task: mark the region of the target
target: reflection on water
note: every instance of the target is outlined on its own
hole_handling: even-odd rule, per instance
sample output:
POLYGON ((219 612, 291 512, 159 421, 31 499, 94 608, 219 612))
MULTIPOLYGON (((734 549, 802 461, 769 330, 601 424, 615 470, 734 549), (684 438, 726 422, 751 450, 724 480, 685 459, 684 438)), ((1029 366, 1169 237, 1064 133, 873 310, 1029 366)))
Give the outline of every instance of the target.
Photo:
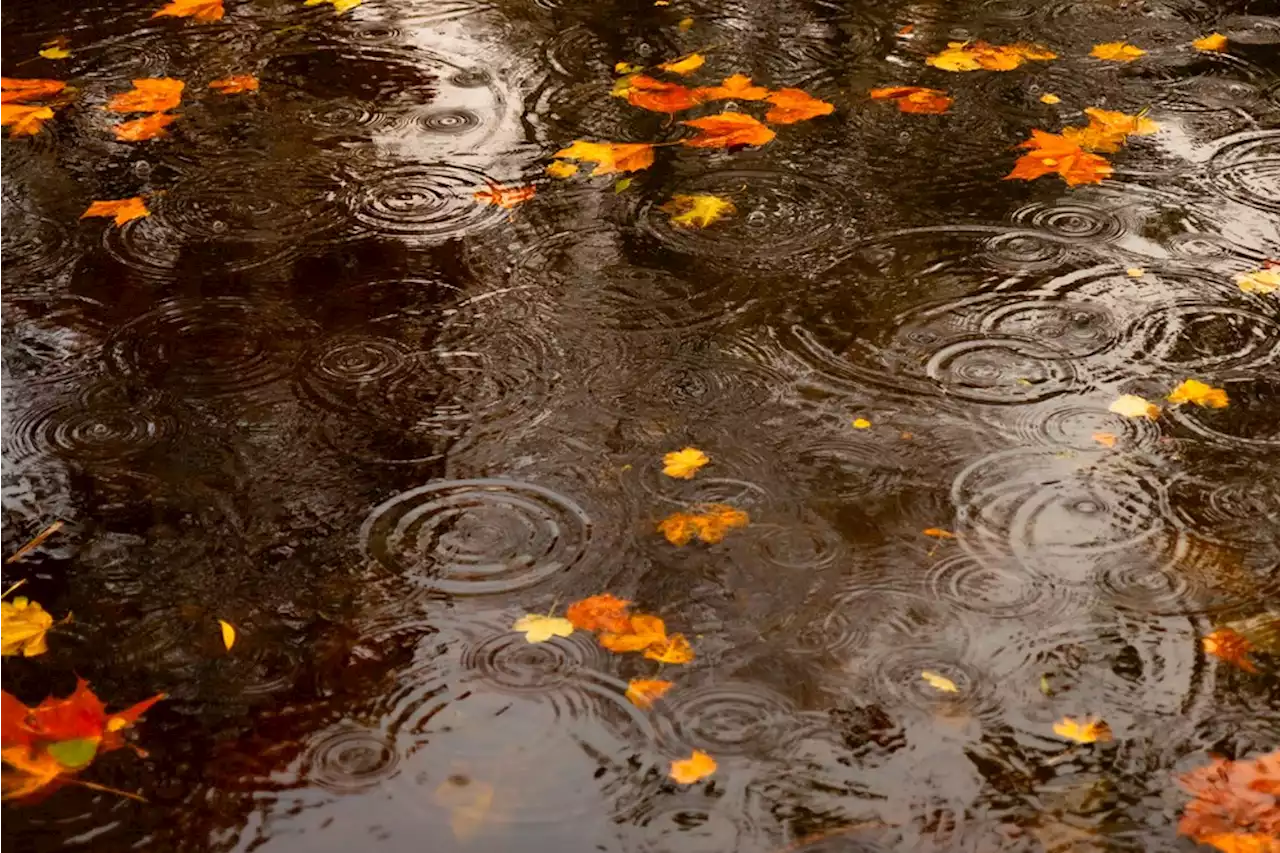
POLYGON ((75 612, 44 656, 5 663, 5 688, 29 702, 67 690, 74 672, 120 700, 169 692, 139 730, 146 757, 119 751, 95 763, 94 781, 147 796, 146 805, 78 786, 8 812, 8 837, 24 850, 462 850, 775 851, 1160 850, 1177 848, 1175 775, 1215 753, 1239 757, 1279 747, 1275 657, 1255 676, 1205 656, 1199 639, 1225 621, 1259 615, 1280 600, 1280 301, 1236 287, 1235 276, 1280 256, 1280 20, 1249 4, 1187 0, 927 3, 753 2, 368 1, 345 14, 283 2, 232 4, 217 25, 149 17, 154 2, 9 4, 4 75, 69 79, 81 94, 36 136, 4 141, 4 553, 58 517, 68 526, 5 573, 54 613, 75 612), (673 140, 665 118, 609 96, 617 61, 652 64, 695 50, 708 56, 696 84, 743 72, 765 87, 796 86, 837 105, 833 115, 786 127, 770 145, 730 153, 668 149, 622 193, 605 180, 548 181, 548 155, 575 140, 673 140), (677 686, 647 711, 625 700, 628 679, 653 674, 580 633, 533 646, 508 629, 513 620, 608 590, 691 636, 698 659, 663 671, 677 686), (1002 181, 1029 129, 1077 125, 1086 106, 1151 113, 1162 132, 1133 140, 1103 185, 1002 181), (190 94, 168 141, 114 143, 101 104, 132 77, 183 78, 190 94), (949 39, 1046 43, 1061 57, 1006 73, 943 74, 922 64, 949 39), (653 529, 663 515, 718 501, 750 512, 751 525, 716 545, 672 548, 653 529), (1227 389, 1229 408, 1176 407, 1154 422, 1109 411, 1121 393, 1158 399, 1187 377, 1227 389), (957 103, 945 116, 904 115, 865 96, 889 83, 945 87, 957 103), (704 230, 679 228, 659 208, 677 193, 730 197, 738 213, 704 230), (1052 734, 1054 720, 1093 714, 1112 725, 1115 743, 1075 749, 1052 734), (144 194, 153 215, 124 224, 77 219, 89 201, 144 194), (691 787, 667 779, 668 762, 695 748, 716 756, 717 774, 691 787), (660 475, 661 454, 689 444, 713 460, 689 482, 660 475), (475 190, 533 183, 539 194, 513 211, 473 202, 475 190), (193 94, 231 72, 259 76, 258 94, 218 100, 193 94), (1131 65, 1089 59, 1092 44, 1124 39, 1150 51, 1131 65), (58 35, 72 44, 68 60, 32 59, 58 35), (1228 52, 1192 51, 1190 41, 1217 30, 1228 52), (233 651, 221 649, 217 618, 240 628, 233 651), (920 679, 925 669, 954 683, 946 693, 920 679))

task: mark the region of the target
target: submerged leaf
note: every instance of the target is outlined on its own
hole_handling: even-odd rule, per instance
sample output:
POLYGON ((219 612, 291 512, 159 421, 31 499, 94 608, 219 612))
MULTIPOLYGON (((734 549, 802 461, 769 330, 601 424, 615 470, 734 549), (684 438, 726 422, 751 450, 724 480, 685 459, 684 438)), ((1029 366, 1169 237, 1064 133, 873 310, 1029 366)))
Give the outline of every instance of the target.
POLYGON ((701 55, 697 53, 693 53, 686 56, 656 66, 663 70, 683 76, 693 72, 705 64, 705 58, 701 55))
POLYGON ((1106 742, 1112 740, 1112 734, 1106 723, 1099 719, 1088 717, 1082 720, 1078 720, 1065 716, 1062 720, 1053 725, 1053 732, 1066 739, 1081 743, 1106 742))
POLYGON ((596 143, 579 140, 554 154, 556 158, 593 162, 598 164, 591 174, 595 176, 619 172, 632 172, 649 168, 654 163, 654 154, 653 145, 645 143, 596 143))
POLYGON ((1226 408, 1229 402, 1225 389, 1212 387, 1206 383, 1193 379, 1186 379, 1166 398, 1173 404, 1192 403, 1199 406, 1209 408, 1226 408))
POLYGON ((525 633, 527 642, 532 643, 546 642, 556 636, 567 637, 573 633, 575 625, 566 618, 546 616, 537 614, 528 614, 517 620, 512 626, 512 630, 525 633))
POLYGON ((677 194, 668 202, 662 205, 659 209, 670 214, 672 223, 684 227, 692 227, 705 228, 725 215, 736 212, 736 208, 731 201, 709 194, 677 194))
POLYGON ((152 17, 170 16, 177 17, 191 17, 200 22, 210 22, 220 20, 224 15, 223 0, 172 0, 168 4, 152 15, 152 17))
POLYGON ((708 456, 702 451, 693 447, 686 447, 682 449, 665 454, 663 458, 664 467, 662 472, 668 476, 679 479, 691 479, 698 470, 710 461, 708 456))
POLYGON ((537 188, 533 185, 506 188, 495 184, 490 184, 489 189, 476 191, 472 196, 476 201, 485 204, 495 205, 507 209, 511 209, 535 197, 537 188))
POLYGON ((259 81, 254 75, 234 75, 229 77, 211 81, 208 87, 224 95, 235 94, 259 90, 259 81))
POLYGON ((751 116, 743 113, 725 112, 720 114, 681 122, 700 131, 698 136, 682 140, 682 144, 690 147, 713 148, 721 148, 742 145, 761 146, 775 138, 775 132, 751 116))
POLYGON ((763 100, 770 95, 770 91, 764 87, 754 85, 750 77, 740 74, 736 74, 725 78, 719 86, 698 88, 693 91, 700 102, 707 102, 719 100, 737 100, 756 101, 763 100))
POLYGON ((143 141, 167 136, 167 126, 176 120, 177 116, 169 113, 156 113, 142 118, 122 123, 114 126, 113 130, 117 140, 122 141, 143 141))
POLYGON ((626 698, 638 707, 647 709, 673 687, 673 682, 662 680, 638 679, 630 679, 626 693, 626 698))
POLYGON ((1119 397, 1108 406, 1109 412, 1131 418, 1144 417, 1154 420, 1160 416, 1160 408, 1139 396, 1130 394, 1126 394, 1119 397))
POLYGON ((573 603, 567 608, 565 616, 578 629, 592 631, 601 631, 613 633, 626 633, 630 631, 631 622, 627 610, 631 602, 606 593, 589 597, 573 603))
POLYGON ((1111 42, 1094 45, 1090 55, 1104 61, 1131 62, 1146 54, 1145 50, 1123 42, 1111 42))
POLYGON ((791 88, 783 88, 769 95, 766 100, 773 105, 766 114, 765 120, 778 124, 790 124, 829 114, 834 111, 834 105, 811 96, 802 90, 791 88))
POLYGON ((150 212, 145 205, 143 197, 137 196, 125 199, 92 202, 80 218, 97 217, 113 217, 116 225, 121 226, 134 219, 150 216, 150 212))
POLYGON ((954 102, 945 92, 930 88, 911 86, 896 86, 870 90, 870 98, 877 100, 892 100, 896 102, 900 112, 914 114, 944 114, 954 102))
POLYGON ((1213 756, 1210 764, 1196 769, 1180 777, 1180 783, 1193 797, 1184 810, 1178 825, 1178 832, 1202 843, 1212 844, 1224 851, 1263 851, 1275 853, 1280 844, 1280 810, 1276 800, 1280 795, 1280 750, 1251 759, 1229 760, 1213 756), (1269 846, 1253 846, 1260 839, 1266 839, 1269 846))
POLYGON ((144 78, 132 80, 135 89, 113 96, 107 105, 107 109, 116 112, 163 112, 174 108, 179 105, 185 85, 182 81, 172 78, 144 78))
POLYGON ((695 749, 689 759, 672 760, 669 775, 675 782, 682 784, 691 784, 713 774, 717 768, 716 762, 709 754, 695 749))
POLYGON ((18 597, 10 601, 0 601, 0 636, 2 640, 0 652, 3 656, 11 656, 20 655, 30 657, 47 652, 46 634, 53 626, 53 617, 44 610, 40 604, 23 597, 18 597))

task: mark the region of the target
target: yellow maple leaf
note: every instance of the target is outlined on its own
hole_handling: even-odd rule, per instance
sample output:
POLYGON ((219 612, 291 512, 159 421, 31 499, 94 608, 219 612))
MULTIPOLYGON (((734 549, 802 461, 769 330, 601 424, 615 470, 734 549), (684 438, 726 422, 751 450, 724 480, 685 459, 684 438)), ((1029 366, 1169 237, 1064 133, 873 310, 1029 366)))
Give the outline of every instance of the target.
POLYGON ((1197 50, 1206 51, 1225 51, 1229 43, 1227 37, 1219 33, 1215 32, 1195 40, 1191 43, 1197 50))
POLYGON ((1111 42, 1094 45, 1090 56, 1106 61, 1131 62, 1146 54, 1145 50, 1123 42, 1111 42))
POLYGON ((225 648, 229 651, 236 641, 237 633, 233 625, 225 620, 217 620, 220 627, 222 639, 224 643, 225 648))
POLYGON ((127 199, 100 201, 93 201, 80 218, 97 217, 114 217, 115 225, 120 226, 134 219, 150 216, 150 211, 146 208, 143 197, 136 196, 127 199))
POLYGON ((717 768, 717 763, 709 754, 695 749, 689 759, 672 760, 669 776, 675 781, 681 784, 692 784, 714 773, 717 768))
POLYGON ((673 687, 673 682, 662 680, 638 679, 630 679, 626 693, 626 698, 639 708, 650 708, 652 703, 661 697, 673 687))
POLYGON ((554 617, 535 614, 527 614, 516 621, 512 626, 512 630, 525 633, 527 642, 532 643, 545 642, 556 636, 567 637, 573 633, 574 629, 572 622, 562 617, 554 617))
POLYGON ((1112 448, 1116 445, 1118 438, 1115 434, 1107 432, 1095 432, 1090 436, 1094 441, 1108 448, 1112 448))
POLYGON ((697 53, 693 53, 675 60, 660 64, 657 67, 663 70, 683 76, 693 72, 705 64, 705 58, 701 55, 697 53))
POLYGON ((1054 723, 1053 730, 1058 736, 1080 743, 1106 742, 1112 740, 1112 734, 1106 723, 1093 717, 1088 717, 1082 720, 1078 720, 1065 716, 1061 721, 1054 723))
POLYGON ((663 460, 664 465, 663 473, 670 477, 680 479, 691 479, 697 471, 710 461, 708 456, 702 451, 693 447, 686 447, 678 451, 670 452, 664 455, 663 460))
POLYGON ((1131 394, 1126 394, 1119 397, 1108 406, 1108 410, 1113 413, 1132 418, 1143 417, 1154 420, 1160 415, 1160 408, 1140 396, 1131 394))
POLYGON ((678 194, 658 209, 671 214, 671 223, 686 227, 705 228, 725 215, 736 212, 736 208, 731 201, 709 194, 678 194))
POLYGON ((1202 407, 1211 408, 1224 408, 1228 406, 1228 399, 1225 389, 1215 388, 1203 382, 1193 379, 1186 379, 1166 398, 1175 405, 1189 402, 1202 407))
POLYGON ((688 32, 694 25, 694 19, 690 17, 687 17, 679 21, 677 26, 680 32, 688 32))
POLYGON ((223 0, 173 0, 151 16, 153 17, 170 16, 177 17, 190 17, 200 22, 211 22, 219 20, 224 16, 223 0))
POLYGON ((27 657, 42 654, 47 651, 46 635, 53 625, 52 616, 45 611, 40 604, 19 596, 12 601, 0 601, 0 654, 7 656, 21 655, 27 657))
POLYGON ((1240 290, 1247 293, 1268 294, 1276 292, 1280 287, 1280 265, 1237 275, 1236 280, 1240 290))
POLYGON ((638 171, 652 166, 654 159, 653 145, 645 143, 599 143, 577 140, 568 147, 556 152, 555 158, 593 162, 598 165, 591 174, 595 176, 613 173, 638 171))
POLYGON ((1150 135, 1159 131, 1159 124, 1143 115, 1131 115, 1116 111, 1110 111, 1090 106, 1083 111, 1089 118, 1089 124, 1084 128, 1068 128, 1064 130, 1062 136, 1084 149, 1093 151, 1114 152, 1119 150, 1127 141, 1130 135, 1150 135))
POLYGON ((664 663, 675 664, 688 663, 694 659, 694 653, 690 644, 683 634, 676 633, 658 642, 650 644, 644 651, 644 657, 664 663))
POLYGON ((921 671, 921 678, 937 690, 950 693, 956 693, 960 690, 954 682, 942 675, 929 671, 921 671))
POLYGON ((362 0, 305 0, 304 6, 311 6, 320 5, 324 3, 331 3, 334 7, 335 13, 340 14, 361 5, 362 0))

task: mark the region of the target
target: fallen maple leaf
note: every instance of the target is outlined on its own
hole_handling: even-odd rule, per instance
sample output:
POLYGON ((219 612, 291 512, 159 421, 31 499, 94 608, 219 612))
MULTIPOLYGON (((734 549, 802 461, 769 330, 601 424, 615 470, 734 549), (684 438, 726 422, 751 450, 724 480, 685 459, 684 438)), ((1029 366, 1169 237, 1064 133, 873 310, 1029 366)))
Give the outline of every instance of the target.
POLYGON ((41 100, 61 93, 67 87, 64 82, 55 80, 10 78, 0 78, 0 103, 6 104, 13 103, 23 103, 35 100, 41 100))
POLYGON ((750 77, 740 74, 736 74, 725 78, 719 86, 711 87, 701 87, 693 90, 696 98, 701 102, 707 102, 719 100, 739 100, 754 101, 763 100, 769 96, 770 92, 767 88, 754 85, 750 77))
POLYGON ((1160 126, 1154 121, 1142 115, 1130 115, 1120 112, 1104 110, 1092 106, 1083 110, 1089 118, 1089 124, 1084 128, 1068 128, 1063 131, 1062 136, 1082 148, 1090 151, 1116 152, 1127 142, 1129 135, 1148 135, 1156 133, 1160 126))
POLYGON ((53 626, 53 618, 39 604, 24 597, 18 597, 10 601, 0 601, 0 654, 7 656, 21 655, 27 658, 47 652, 46 634, 53 626))
POLYGON ((1126 394, 1119 397, 1108 406, 1108 411, 1130 418, 1144 417, 1153 420, 1158 419, 1160 412, 1160 407, 1137 395, 1126 394))
POLYGON ((200 22, 210 22, 220 20, 224 15, 223 0, 173 0, 151 16, 153 17, 170 16, 177 17, 191 17, 200 22))
POLYGON ((619 172, 631 172, 646 169, 653 165, 654 159, 653 145, 645 143, 596 143, 579 140, 554 154, 556 158, 593 162, 598 164, 591 174, 595 176, 619 172))
POLYGON ((580 600, 568 606, 565 616, 578 629, 592 631, 602 631, 612 633, 628 633, 631 629, 631 618, 626 612, 631 602, 606 593, 580 600))
POLYGON ((68 37, 60 35, 43 43, 42 49, 38 51, 38 55, 45 59, 54 60, 61 60, 71 57, 70 42, 68 37))
POLYGON ((0 125, 10 127, 10 136, 25 136, 34 135, 40 132, 43 122, 53 118, 54 113, 51 107, 40 105, 16 104, 0 104, 0 125))
POLYGON ((556 636, 567 637, 573 633, 575 625, 566 618, 546 616, 535 614, 528 614, 517 620, 512 626, 512 630, 525 633, 526 641, 530 643, 538 643, 545 642, 556 636))
POLYGON ((1123 42, 1100 43, 1093 47, 1090 55, 1103 61, 1131 62, 1146 54, 1145 50, 1123 42))
POLYGON ((1225 389, 1215 388, 1203 382, 1193 379, 1187 379, 1174 389, 1167 398, 1169 402, 1175 404, 1189 403, 1208 408, 1224 408, 1228 406, 1228 399, 1225 389))
POLYGON ((1280 805, 1276 802, 1280 793, 1280 750, 1251 759, 1229 760, 1214 756, 1209 765, 1195 769, 1179 778, 1180 784, 1194 797, 1184 809, 1177 831, 1199 842, 1211 844, 1226 853, 1259 850, 1274 853, 1280 846, 1280 805), (1272 846, 1256 846, 1264 841, 1272 846))
POLYGON ((235 94, 259 90, 259 81, 254 75, 235 75, 228 77, 209 82, 209 88, 214 90, 223 95, 235 94))
POLYGON ((692 28, 694 24, 694 19, 690 17, 686 17, 678 22, 677 27, 680 32, 686 32, 692 28))
POLYGON ((734 112, 725 112, 718 115, 683 121, 682 124, 698 129, 700 136, 682 140, 682 144, 690 147, 719 148, 741 145, 761 146, 775 138, 776 133, 750 115, 734 112))
POLYGON ((1079 721, 1069 717, 1065 717, 1053 725, 1053 732, 1062 737, 1080 743, 1106 742, 1112 740, 1112 734, 1106 723, 1099 719, 1089 717, 1079 721))
POLYGON ((17 799, 31 795, 53 784, 65 773, 74 772, 63 766, 55 757, 44 751, 35 751, 25 745, 0 749, 0 757, 7 769, 0 778, 0 795, 4 800, 17 799))
POLYGON ((671 114, 697 105, 699 101, 695 91, 682 85, 661 80, 641 74, 621 78, 616 82, 612 93, 616 96, 625 97, 630 104, 651 111, 671 114))
POLYGON ((1216 848, 1222 853, 1280 853, 1280 836, 1251 833, 1230 832, 1199 836, 1197 840, 1203 844, 1207 844, 1216 848))
POLYGON ((224 620, 217 620, 220 627, 221 635, 225 647, 229 652, 237 640, 237 634, 236 630, 232 624, 224 620))
POLYGON ((116 138, 120 141, 143 141, 163 137, 167 135, 166 127, 176 120, 177 116, 169 113, 155 113, 142 118, 121 123, 112 127, 116 138))
POLYGON ((1061 135, 1048 133, 1040 130, 1032 130, 1032 137, 1018 146, 1031 150, 1018 159, 1012 172, 1005 176, 1005 180, 1014 179, 1031 180, 1050 174, 1059 174, 1069 186, 1099 183, 1114 172, 1105 158, 1082 149, 1078 143, 1061 135))
POLYGON ((82 219, 90 217, 113 217, 116 225, 121 226, 134 219, 150 216, 150 211, 146 208, 143 197, 137 196, 126 199, 103 201, 94 201, 80 217, 82 219))
POLYGON ((363 0, 305 0, 304 6, 314 6, 326 3, 331 3, 335 10, 335 14, 341 14, 360 5, 363 0))
POLYGON ((641 651, 651 646, 667 641, 664 622, 660 617, 644 614, 634 614, 629 617, 627 629, 622 632, 600 634, 599 641, 601 646, 611 651, 620 653, 641 651))
POLYGON ((783 88, 769 95, 766 99, 772 106, 766 114, 765 120, 778 124, 792 124, 834 112, 834 105, 811 96, 802 90, 791 88, 783 88))
POLYGON ((1228 41, 1227 37, 1219 33, 1215 32, 1203 37, 1193 40, 1192 44, 1197 50, 1206 51, 1225 51, 1228 45, 1228 41))
POLYGON ((659 523, 658 529, 668 541, 677 546, 688 544, 695 537, 704 543, 713 544, 722 541, 729 530, 747 526, 749 519, 748 513, 723 504, 711 504, 703 507, 696 513, 674 513, 659 523))
POLYGON ((717 768, 716 762, 709 754, 695 749, 689 759, 672 760, 669 776, 679 784, 691 784, 713 774, 717 768))
POLYGON ((984 70, 1006 71, 1016 69, 1028 60, 1045 61, 1057 58, 1056 54, 1042 47, 1028 44, 994 45, 982 41, 970 42, 950 42, 945 50, 935 55, 926 57, 926 64, 946 71, 961 72, 984 70))
POLYGON ((578 164, 557 160, 546 166, 546 173, 555 179, 565 179, 571 177, 577 173, 578 169, 578 164))
POLYGON ((112 97, 106 108, 115 112, 163 112, 174 108, 179 105, 185 84, 181 81, 173 78, 142 78, 133 80, 134 89, 112 97))
POLYGON ((109 751, 125 745, 120 732, 131 725, 154 704, 165 698, 166 694, 161 693, 114 714, 108 714, 104 706, 84 679, 77 679, 77 686, 71 695, 63 699, 49 697, 31 709, 10 694, 0 691, 0 746, 36 745, 88 738, 99 738, 98 753, 109 751))
POLYGON ((657 67, 665 71, 683 76, 693 72, 705 64, 705 58, 701 55, 697 53, 693 53, 686 56, 660 64, 657 67))
POLYGON ((683 634, 676 633, 661 641, 650 644, 644 651, 644 657, 664 663, 673 664, 683 664, 692 661, 695 657, 691 645, 683 634))
POLYGON ((488 189, 476 191, 473 195, 474 199, 480 203, 494 205, 507 209, 512 209, 536 196, 536 186, 530 185, 517 187, 505 188, 491 183, 488 189))
POLYGON ((951 693, 956 693, 960 690, 954 682, 942 675, 929 671, 921 671, 921 678, 926 682, 939 691, 951 693))
POLYGON ((725 215, 736 212, 736 208, 731 201, 709 194, 678 194, 665 204, 661 205, 659 209, 670 214, 672 223, 687 228, 692 227, 705 228, 725 215))
POLYGON ((693 447, 686 447, 678 451, 670 452, 664 455, 663 460, 664 465, 663 472, 666 476, 679 479, 691 479, 697 471, 710 461, 708 456, 702 451, 693 447))
POLYGON ((870 98, 877 100, 892 100, 896 102, 900 112, 916 114, 941 114, 946 112, 954 101, 944 92, 930 88, 911 86, 896 86, 870 90, 870 98))
POLYGON ((1237 275, 1236 280, 1240 290, 1247 293, 1268 294, 1276 292, 1280 287, 1280 266, 1277 266, 1237 275))
POLYGON ((1256 674, 1258 670, 1248 658, 1252 646, 1248 639, 1228 626, 1216 630, 1202 638, 1202 646, 1205 652, 1227 662, 1235 665, 1247 672, 1256 674))
POLYGON ((666 680, 630 679, 626 693, 626 698, 638 707, 647 709, 652 706, 653 702, 660 698, 673 687, 673 683, 666 680))

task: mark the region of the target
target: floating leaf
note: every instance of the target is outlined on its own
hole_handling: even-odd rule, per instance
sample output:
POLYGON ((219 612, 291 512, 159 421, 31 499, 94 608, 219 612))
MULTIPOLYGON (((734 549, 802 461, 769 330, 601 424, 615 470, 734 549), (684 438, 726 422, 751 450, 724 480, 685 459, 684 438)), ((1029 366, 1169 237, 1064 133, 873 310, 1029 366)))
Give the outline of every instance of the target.
POLYGON ((935 89, 912 86, 896 86, 870 90, 870 98, 877 100, 892 100, 896 102, 900 112, 915 114, 944 114, 954 102, 945 92, 935 89))
POLYGON ((709 754, 695 749, 689 759, 672 760, 669 776, 679 784, 691 784, 713 774, 717 768, 716 762, 709 754))
POLYGON ((7 656, 20 655, 29 658, 47 651, 46 633, 53 627, 53 618, 39 604, 24 597, 18 597, 10 601, 0 601, 0 654, 7 656))
POLYGON ((702 451, 693 447, 686 447, 678 451, 670 452, 664 455, 663 460, 664 465, 663 472, 667 476, 679 479, 691 479, 697 471, 710 461, 708 456, 702 451))
POLYGON ((1123 42, 1111 42, 1094 45, 1090 56, 1106 61, 1131 62, 1146 54, 1145 50, 1123 42))
POLYGON ((1235 278, 1240 289, 1245 293, 1270 294, 1280 289, 1280 266, 1266 268, 1256 271, 1240 274, 1235 278))
POLYGON ((705 543, 713 544, 722 541, 729 530, 747 526, 749 518, 747 513, 724 504, 711 504, 703 507, 696 513, 674 513, 659 523, 658 529, 672 545, 683 546, 696 538, 705 543))
POLYGON ((1040 102, 1048 105, 1055 105, 1061 103, 1061 98, 1055 94, 1050 93, 1042 94, 1039 99, 1040 102))
POLYGON ((660 617, 646 614, 634 614, 629 617, 626 631, 605 633, 599 637, 600 645, 611 651, 620 653, 641 651, 654 645, 667 642, 664 622, 660 617))
POLYGON ((10 78, 0 78, 0 103, 6 104, 15 103, 24 103, 35 100, 42 100, 63 92, 66 87, 64 82, 55 80, 10 78))
POLYGON ((1099 719, 1088 717, 1082 720, 1078 720, 1065 716, 1062 720, 1053 725, 1053 731, 1058 735, 1066 739, 1081 743, 1106 742, 1112 740, 1112 734, 1106 723, 1099 719))
POLYGON ((631 105, 652 111, 670 114, 698 105, 699 101, 695 91, 682 85, 660 80, 641 74, 621 78, 615 85, 613 92, 615 96, 625 97, 631 105))
POLYGON ((1206 51, 1225 51, 1228 45, 1228 41, 1227 37, 1219 33, 1215 32, 1195 40, 1191 43, 1197 50, 1206 51))
POLYGON ((790 124, 829 114, 834 111, 834 105, 811 96, 802 90, 791 88, 783 88, 769 95, 766 99, 772 106, 766 114, 765 120, 777 124, 790 124))
POLYGON ((169 113, 156 113, 142 118, 115 125, 113 129, 116 139, 120 141, 145 141, 151 139, 167 136, 167 126, 176 120, 177 116, 169 113))
POLYGON ((691 73, 701 67, 705 64, 705 58, 701 55, 697 53, 693 53, 686 56, 656 66, 665 71, 683 76, 691 73))
POLYGON ((1202 638, 1202 646, 1205 652, 1226 662, 1234 664, 1244 671, 1257 674, 1258 670, 1248 657, 1252 647, 1248 639, 1230 627, 1224 627, 1216 630, 1202 638))
POLYGON ((661 697, 673 687, 673 682, 662 680, 638 679, 630 679, 626 693, 626 698, 638 707, 648 709, 652 703, 661 697))
POLYGON ((589 597, 573 603, 567 608, 565 616, 578 629, 592 631, 602 631, 612 633, 629 633, 631 629, 631 619, 627 612, 631 602, 606 593, 589 597))
POLYGON ((1175 388, 1167 398, 1169 402, 1175 404, 1190 403, 1207 408, 1226 408, 1229 402, 1225 389, 1212 387, 1206 383, 1193 379, 1187 379, 1175 388))
POLYGON ((336 14, 340 14, 350 10, 360 5, 363 0, 305 0, 304 6, 314 6, 329 3, 333 5, 336 14))
POLYGON ((117 226, 121 226, 134 219, 150 216, 150 212, 145 205, 143 196, 136 196, 125 199, 92 202, 86 211, 80 215, 81 219, 92 217, 114 217, 114 221, 117 226))
POLYGON ((220 627, 221 635, 225 647, 229 652, 236 641, 237 635, 236 630, 232 624, 224 620, 217 620, 220 627))
POLYGON ((512 209, 536 196, 536 186, 532 185, 505 188, 495 184, 490 184, 488 189, 476 191, 472 196, 476 201, 485 204, 495 205, 507 209, 512 209))
POLYGON ((719 100, 737 100, 756 101, 763 100, 770 95, 770 91, 764 87, 754 85, 750 77, 740 74, 736 74, 725 78, 719 86, 698 88, 693 91, 700 102, 707 102, 719 100))
POLYGON ((1139 278, 1145 275, 1145 269, 1138 267, 1131 267, 1126 270, 1126 274, 1130 277, 1135 278, 1139 278))
POLYGON ((40 132, 43 122, 53 118, 54 114, 53 109, 47 106, 9 103, 0 105, 0 125, 9 127, 11 136, 25 136, 34 135, 40 132))
POLYGON ((971 42, 950 42, 946 50, 926 58, 926 64, 945 71, 960 72, 983 70, 1006 71, 1016 69, 1029 60, 1045 61, 1057 58, 1056 54, 1042 47, 1028 44, 994 45, 981 41, 971 42))
POLYGON ((60 60, 68 58, 72 55, 69 48, 70 42, 68 38, 64 36, 59 36, 44 43, 42 49, 38 51, 38 55, 49 60, 60 60))
POLYGON ((151 16, 153 17, 170 16, 177 17, 190 17, 200 22, 211 22, 219 20, 224 16, 223 0, 173 0, 151 16))
POLYGON ((926 682, 939 691, 951 693, 956 693, 960 690, 954 682, 942 675, 929 671, 921 671, 921 678, 926 682))
POLYGON ((228 95, 255 91, 259 91, 259 81, 254 75, 234 75, 229 77, 216 80, 209 82, 209 88, 214 90, 223 95, 228 95))
POLYGON ((37 751, 26 746, 5 747, 0 752, 0 757, 7 768, 0 779, 2 786, 2 796, 4 800, 23 798, 55 784, 64 774, 71 772, 54 757, 44 750, 37 751))
POLYGON ((705 228, 725 215, 737 212, 734 204, 728 200, 711 194, 677 194, 668 202, 662 205, 659 209, 670 214, 672 224, 688 228, 705 228))
POLYGON ((1126 394, 1119 397, 1108 406, 1108 410, 1112 413, 1132 418, 1143 417, 1153 420, 1158 419, 1161 409, 1140 396, 1130 394, 1126 394))
POLYGON ((649 168, 654 163, 654 154, 653 145, 644 143, 596 143, 579 140, 554 154, 556 158, 593 162, 598 164, 591 174, 595 176, 619 172, 632 172, 649 168))
POLYGON ((559 160, 555 160, 546 167, 547 174, 554 178, 561 179, 565 179, 571 177, 577 173, 578 169, 577 164, 559 160))
POLYGON ((1115 434, 1107 432, 1095 432, 1090 436, 1094 441, 1108 448, 1114 448, 1119 438, 1115 434))
POLYGON ((634 179, 630 177, 626 177, 615 182, 614 189, 615 194, 619 194, 626 191, 632 184, 634 179))
POLYGON ((683 634, 676 633, 661 641, 650 644, 644 651, 644 657, 664 663, 673 664, 683 664, 694 660, 694 652, 690 644, 683 634))
POLYGON ((1117 152, 1127 142, 1130 135, 1148 135, 1156 133, 1160 126, 1154 121, 1141 115, 1133 115, 1092 107, 1083 110, 1089 118, 1089 124, 1084 128, 1066 128, 1062 134, 1063 138, 1086 150, 1106 152, 1117 152))
POLYGON ((682 140, 682 144, 690 147, 711 148, 721 148, 742 145, 761 146, 775 138, 776 133, 750 115, 734 112, 725 112, 720 114, 681 122, 698 130, 700 135, 693 138, 682 140))
POLYGON ((852 426, 856 429, 868 429, 872 427, 872 422, 865 418, 859 417, 852 420, 852 426))
POLYGON ((113 96, 106 108, 115 112, 163 112, 174 108, 179 105, 185 85, 182 81, 172 78, 144 78, 132 80, 135 89, 113 96))
POLYGON ((1032 137, 1018 146, 1030 150, 1017 161, 1013 170, 1005 179, 1032 180, 1050 174, 1058 174, 1070 186, 1099 183, 1114 172, 1106 158, 1086 151, 1076 142, 1061 135, 1048 133, 1040 130, 1032 130, 1032 137))
POLYGON ((574 625, 570 620, 560 617, 554 617, 535 614, 528 614, 517 620, 512 626, 512 630, 525 633, 527 642, 532 643, 546 642, 556 636, 567 637, 573 633, 574 625))

